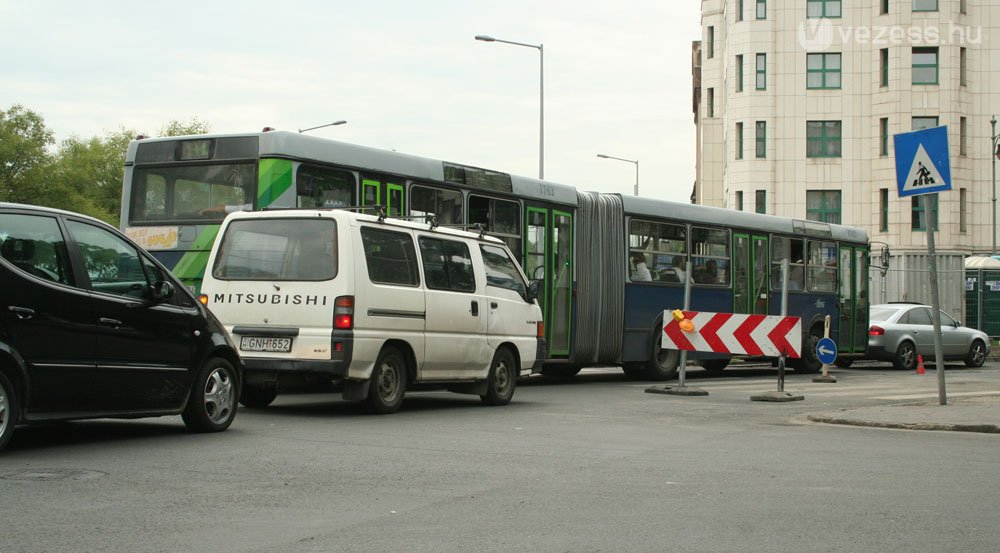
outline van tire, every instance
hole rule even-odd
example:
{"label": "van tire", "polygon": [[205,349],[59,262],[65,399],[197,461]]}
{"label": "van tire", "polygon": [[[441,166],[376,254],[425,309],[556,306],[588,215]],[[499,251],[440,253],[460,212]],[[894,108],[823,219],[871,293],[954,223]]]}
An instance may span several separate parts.
{"label": "van tire", "polygon": [[190,431],[203,433],[224,431],[230,426],[236,415],[239,392],[239,380],[233,365],[223,358],[214,357],[207,360],[198,373],[193,384],[187,404],[181,418]]}
{"label": "van tire", "polygon": [[261,387],[245,386],[240,397],[240,404],[250,408],[264,408],[270,405],[275,399],[277,395],[277,390]]}
{"label": "van tire", "polygon": [[0,450],[4,449],[11,439],[17,422],[18,411],[17,406],[17,398],[16,393],[9,380],[1,371],[0,374]]}
{"label": "van tire", "polygon": [[384,346],[377,359],[371,375],[368,395],[365,401],[366,406],[373,414],[390,414],[396,412],[402,403],[405,392],[408,374],[405,359],[398,349],[392,346]]}
{"label": "van tire", "polygon": [[479,396],[486,405],[495,406],[507,405],[511,401],[516,387],[516,383],[520,370],[514,357],[508,348],[500,348],[496,352],[492,361],[487,381],[487,393]]}

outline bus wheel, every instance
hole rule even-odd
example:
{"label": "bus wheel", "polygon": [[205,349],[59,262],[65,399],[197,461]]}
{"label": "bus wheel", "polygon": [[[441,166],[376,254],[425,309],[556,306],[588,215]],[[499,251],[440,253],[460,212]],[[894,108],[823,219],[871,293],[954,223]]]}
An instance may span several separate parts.
{"label": "bus wheel", "polygon": [[561,365],[544,365],[540,373],[544,376],[554,378],[570,378],[576,376],[582,368],[581,366]]}
{"label": "bus wheel", "polygon": [[720,374],[729,364],[731,359],[706,359],[700,361],[700,363],[704,369],[713,374]]}
{"label": "bus wheel", "polygon": [[835,366],[842,368],[850,368],[854,362],[854,358],[842,358],[838,357],[835,361]]}
{"label": "bus wheel", "polygon": [[651,350],[651,358],[646,363],[643,375],[646,379],[654,381],[664,381],[672,379],[676,376],[679,364],[680,354],[679,350],[666,349],[662,349],[658,333],[653,342]]}
{"label": "bus wheel", "polygon": [[797,373],[815,374],[821,371],[823,365],[819,360],[816,354],[816,347],[820,339],[818,335],[811,331],[806,343],[805,351],[801,352],[801,358],[794,360],[793,367]]}

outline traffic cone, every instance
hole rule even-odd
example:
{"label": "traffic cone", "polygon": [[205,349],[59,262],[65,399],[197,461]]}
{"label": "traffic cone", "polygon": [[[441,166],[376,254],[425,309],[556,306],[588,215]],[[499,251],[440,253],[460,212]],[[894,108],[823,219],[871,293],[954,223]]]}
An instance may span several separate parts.
{"label": "traffic cone", "polygon": [[918,354],[916,373],[916,374],[921,375],[926,374],[926,372],[922,356]]}

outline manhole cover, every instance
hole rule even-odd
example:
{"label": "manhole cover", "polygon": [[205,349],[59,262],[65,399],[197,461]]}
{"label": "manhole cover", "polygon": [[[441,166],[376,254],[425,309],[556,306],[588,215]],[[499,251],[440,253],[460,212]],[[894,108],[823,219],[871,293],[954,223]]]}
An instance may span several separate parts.
{"label": "manhole cover", "polygon": [[86,480],[90,480],[107,476],[107,473],[95,470],[77,469],[33,469],[1,474],[0,478],[8,480],[35,481],[48,481],[71,480],[81,481]]}

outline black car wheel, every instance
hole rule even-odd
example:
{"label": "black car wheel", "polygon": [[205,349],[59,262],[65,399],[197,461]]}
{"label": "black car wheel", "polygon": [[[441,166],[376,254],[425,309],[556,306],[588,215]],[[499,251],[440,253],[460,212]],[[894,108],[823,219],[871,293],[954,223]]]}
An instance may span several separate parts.
{"label": "black car wheel", "polygon": [[368,396],[365,401],[369,410],[377,414],[391,414],[398,410],[404,398],[407,379],[407,369],[405,361],[401,353],[395,348],[387,345],[381,352],[372,371]]}
{"label": "black car wheel", "polygon": [[12,437],[16,423],[17,413],[17,401],[14,390],[6,376],[0,373],[0,450],[6,447]]}
{"label": "black car wheel", "polygon": [[507,405],[511,400],[514,393],[519,372],[515,359],[509,349],[501,348],[496,352],[491,365],[487,383],[487,393],[480,396],[481,400],[488,405],[494,406]]}
{"label": "black car wheel", "polygon": [[900,344],[896,352],[893,362],[896,369],[901,370],[912,371],[916,369],[917,356],[915,347],[913,343],[909,341],[905,341]]}
{"label": "black car wheel", "polygon": [[182,415],[183,420],[189,429],[196,432],[219,432],[227,429],[235,418],[238,395],[238,381],[235,370],[229,362],[221,358],[210,358],[203,366],[195,380],[187,405]]}
{"label": "black car wheel", "polygon": [[966,366],[971,367],[980,367],[984,364],[986,357],[986,346],[981,340],[975,340],[971,346],[965,361]]}

